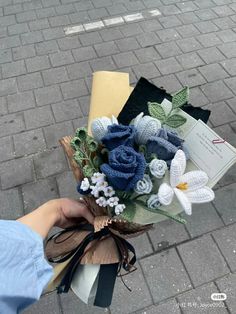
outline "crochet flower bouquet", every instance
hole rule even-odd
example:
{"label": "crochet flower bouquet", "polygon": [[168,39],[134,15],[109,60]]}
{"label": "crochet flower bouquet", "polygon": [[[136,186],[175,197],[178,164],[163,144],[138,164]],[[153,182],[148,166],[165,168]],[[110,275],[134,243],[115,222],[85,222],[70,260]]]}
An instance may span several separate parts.
{"label": "crochet flower bouquet", "polygon": [[89,131],[85,128],[78,128],[74,137],[65,137],[61,141],[69,160],[78,184],[77,189],[82,198],[80,201],[86,203],[95,217],[94,226],[89,225],[86,221],[82,221],[75,227],[64,230],[48,240],[46,250],[49,260],[58,264],[55,268],[55,275],[48,289],[57,288],[59,293],[68,291],[70,287],[85,303],[92,302],[95,306],[106,307],[110,305],[116,276],[124,272],[131,272],[135,267],[135,250],[127,240],[131,237],[135,237],[150,229],[152,224],[168,218],[182,224],[186,221],[178,215],[183,211],[190,216],[192,212],[192,204],[210,202],[215,198],[212,188],[215,182],[209,180],[207,173],[194,164],[191,148],[189,144],[188,134],[199,117],[206,122],[210,112],[188,105],[189,90],[187,86],[173,95],[168,94],[162,89],[157,88],[142,77],[117,116],[98,116],[90,122]]}

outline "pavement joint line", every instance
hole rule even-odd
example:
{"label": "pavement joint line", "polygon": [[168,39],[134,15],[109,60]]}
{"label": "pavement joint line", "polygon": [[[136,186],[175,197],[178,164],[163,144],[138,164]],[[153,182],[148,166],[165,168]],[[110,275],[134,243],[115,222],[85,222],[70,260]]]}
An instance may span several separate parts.
{"label": "pavement joint line", "polygon": [[141,12],[139,12],[132,14],[105,19],[93,22],[76,25],[72,26],[68,26],[64,28],[65,35],[70,35],[80,33],[87,31],[90,31],[103,28],[109,26],[110,26],[138,21],[158,16],[162,14],[158,9],[152,9],[152,10]]}

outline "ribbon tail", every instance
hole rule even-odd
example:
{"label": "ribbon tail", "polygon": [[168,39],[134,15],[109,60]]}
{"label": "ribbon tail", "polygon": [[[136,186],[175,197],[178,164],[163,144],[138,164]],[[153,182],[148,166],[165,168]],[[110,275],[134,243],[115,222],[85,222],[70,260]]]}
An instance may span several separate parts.
{"label": "ribbon tail", "polygon": [[113,293],[114,288],[117,274],[119,263],[114,263],[116,264],[104,264],[100,266],[100,270],[98,280],[98,284],[97,291],[94,302],[94,305],[100,307],[106,308],[110,306],[111,304]]}

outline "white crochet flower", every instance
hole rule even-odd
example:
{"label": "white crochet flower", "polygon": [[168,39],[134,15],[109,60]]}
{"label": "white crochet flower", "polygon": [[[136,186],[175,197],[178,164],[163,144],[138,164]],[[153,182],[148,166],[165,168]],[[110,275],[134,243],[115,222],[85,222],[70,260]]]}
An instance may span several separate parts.
{"label": "white crochet flower", "polygon": [[80,188],[82,191],[87,191],[90,187],[90,183],[88,179],[89,178],[84,178],[81,183]]}
{"label": "white crochet flower", "polygon": [[117,215],[121,214],[126,207],[124,204],[119,204],[115,206],[115,211],[116,215]]}
{"label": "white crochet flower", "polygon": [[100,197],[99,196],[99,189],[95,186],[91,185],[90,187],[91,191],[91,194],[96,198]]}
{"label": "white crochet flower", "polygon": [[107,205],[111,206],[109,207],[113,207],[117,205],[118,205],[119,199],[118,197],[110,197],[107,201]]}
{"label": "white crochet flower", "polygon": [[138,194],[149,194],[151,191],[153,187],[153,185],[150,177],[148,176],[150,175],[145,174],[144,175],[143,179],[138,181],[134,189],[134,191]]}
{"label": "white crochet flower", "polygon": [[103,191],[105,196],[108,197],[112,197],[115,193],[114,189],[110,186],[108,186],[104,188]]}
{"label": "white crochet flower", "polygon": [[212,201],[214,198],[214,193],[212,189],[206,186],[208,181],[208,177],[206,173],[200,170],[192,171],[188,172],[184,174],[186,166],[186,156],[182,150],[178,150],[176,153],[174,158],[171,163],[170,172],[170,185],[166,183],[161,184],[158,193],[159,200],[161,204],[165,205],[169,205],[172,201],[175,194],[184,210],[186,214],[191,215],[192,211],[192,203],[204,203]]}
{"label": "white crochet flower", "polygon": [[96,174],[95,172],[91,178],[92,183],[95,184],[102,182],[106,181],[105,180],[105,174],[98,172],[96,172]]}
{"label": "white crochet flower", "polygon": [[107,201],[105,197],[98,197],[100,198],[96,199],[96,203],[100,206],[102,207],[106,207],[107,205]]}
{"label": "white crochet flower", "polygon": [[149,166],[150,171],[153,176],[160,179],[164,176],[167,169],[167,165],[165,161],[154,158],[150,163]]}
{"label": "white crochet flower", "polygon": [[145,114],[142,112],[134,119],[133,123],[137,131],[135,136],[135,140],[137,144],[141,145],[145,145],[150,137],[151,136],[155,135],[157,132],[161,127],[161,122],[157,119],[150,116],[142,116]]}
{"label": "white crochet flower", "polygon": [[93,137],[96,141],[100,142],[102,138],[106,135],[108,126],[114,124],[118,124],[118,121],[113,115],[112,118],[104,117],[98,118],[93,120],[91,124],[91,130]]}

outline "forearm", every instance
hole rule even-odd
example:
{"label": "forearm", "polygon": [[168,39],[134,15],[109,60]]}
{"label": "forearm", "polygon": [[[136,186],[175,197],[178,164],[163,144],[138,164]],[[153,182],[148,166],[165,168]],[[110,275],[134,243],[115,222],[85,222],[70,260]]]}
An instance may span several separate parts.
{"label": "forearm", "polygon": [[30,213],[18,219],[20,222],[28,226],[33,230],[39,234],[44,238],[47,236],[51,228],[56,225],[60,218],[60,209],[59,200],[52,200],[48,202],[37,208],[37,209]]}

